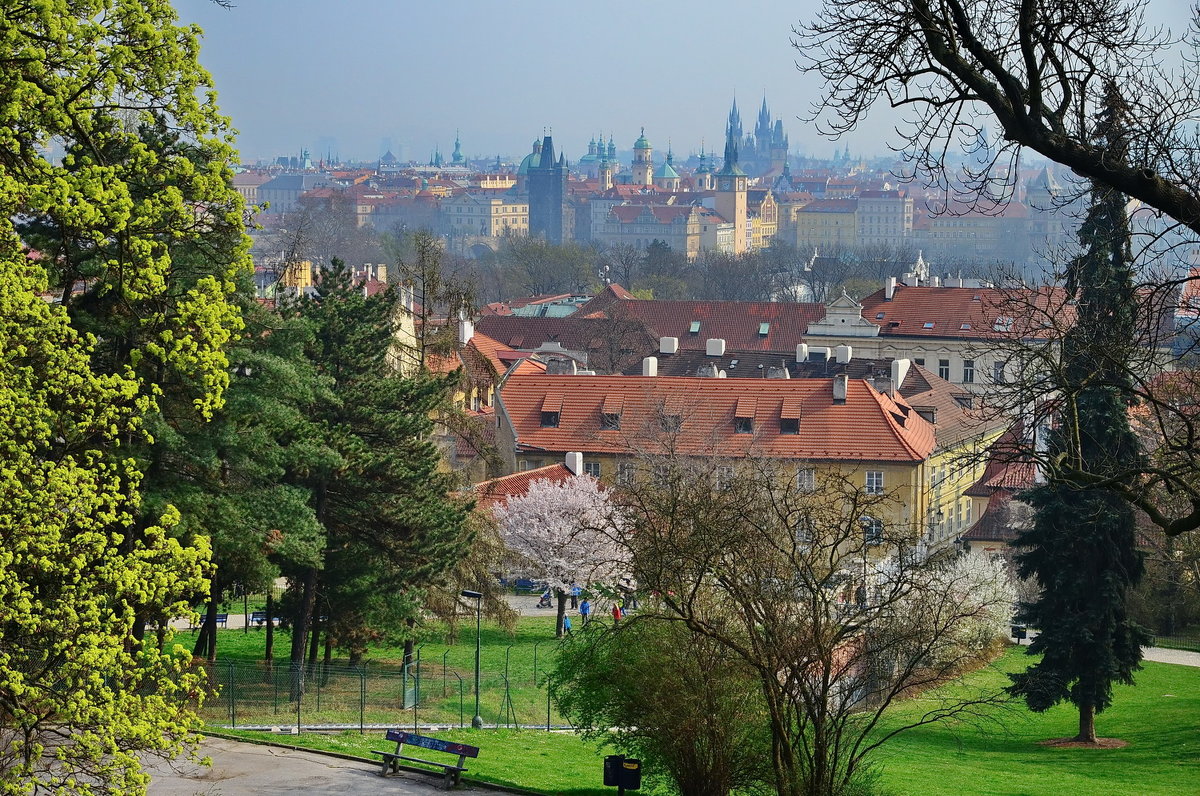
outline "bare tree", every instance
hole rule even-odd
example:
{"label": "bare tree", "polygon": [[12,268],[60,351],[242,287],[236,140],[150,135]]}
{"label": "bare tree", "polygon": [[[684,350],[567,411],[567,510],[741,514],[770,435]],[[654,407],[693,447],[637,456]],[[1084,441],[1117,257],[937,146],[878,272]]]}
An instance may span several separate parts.
{"label": "bare tree", "polygon": [[[1146,0],[1043,0],[1014,3],[959,0],[827,0],[816,18],[793,29],[799,68],[822,75],[827,85],[814,111],[830,134],[842,134],[858,127],[879,102],[907,113],[897,130],[905,157],[949,196],[957,188],[970,204],[1002,202],[1010,197],[1017,181],[1016,157],[1025,146],[1095,182],[1107,185],[1149,205],[1194,232],[1200,232],[1200,142],[1196,123],[1200,118],[1200,67],[1195,8],[1190,13],[1191,28],[1183,38],[1149,26],[1145,20]],[[1119,152],[1090,135],[1106,84],[1120,85],[1130,111],[1129,151]],[[950,154],[956,148],[964,150],[969,163],[958,173]],[[989,138],[985,128],[994,118],[1001,135]]]}
{"label": "bare tree", "polygon": [[950,717],[989,715],[997,693],[956,693],[934,701],[927,712],[896,724],[880,724],[884,711],[901,697],[952,681],[988,657],[1006,626],[1014,594],[1000,564],[984,559],[929,558],[920,555],[910,526],[886,521],[894,509],[892,496],[867,494],[831,471],[798,476],[795,466],[765,459],[705,460],[667,455],[645,457],[640,464],[642,475],[618,491],[625,527],[621,537],[630,550],[639,587],[654,596],[643,607],[721,644],[755,672],[764,695],[772,739],[772,765],[779,794],[848,794],[872,751],[903,730]]}

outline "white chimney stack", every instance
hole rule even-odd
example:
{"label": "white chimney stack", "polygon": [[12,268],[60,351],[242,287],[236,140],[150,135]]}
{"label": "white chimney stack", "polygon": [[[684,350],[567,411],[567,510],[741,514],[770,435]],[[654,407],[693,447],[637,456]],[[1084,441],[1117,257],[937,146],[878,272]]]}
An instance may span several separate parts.
{"label": "white chimney stack", "polygon": [[848,376],[845,374],[837,374],[833,380],[833,397],[834,403],[840,404],[844,404],[847,398],[848,382]]}
{"label": "white chimney stack", "polygon": [[885,300],[889,301],[893,300],[897,283],[897,279],[893,276],[890,276],[885,279]]}
{"label": "white chimney stack", "polygon": [[940,276],[933,276],[932,279],[932,286],[936,288],[941,286],[941,280]]}
{"label": "white chimney stack", "polygon": [[660,353],[666,355],[677,354],[679,347],[679,341],[677,337],[662,337],[660,340]]}
{"label": "white chimney stack", "polygon": [[458,325],[458,341],[460,346],[464,346],[472,340],[474,333],[474,328],[473,321],[467,317],[460,317]]}
{"label": "white chimney stack", "polygon": [[808,345],[804,343],[796,345],[796,362],[801,363],[807,361],[808,357]]}
{"label": "white chimney stack", "polygon": [[711,338],[706,341],[706,356],[723,356],[725,352],[726,340],[719,338]]}
{"label": "white chimney stack", "polygon": [[642,376],[654,377],[657,376],[657,371],[658,359],[654,356],[646,356],[642,362]]}
{"label": "white chimney stack", "polygon": [[570,470],[572,474],[577,475],[581,474],[583,470],[583,456],[582,452],[569,452],[565,454],[565,466]]}
{"label": "white chimney stack", "polygon": [[891,380],[896,390],[901,389],[911,365],[911,361],[906,358],[902,359],[896,359],[891,362]]}
{"label": "white chimney stack", "polygon": [[851,345],[840,345],[835,348],[835,358],[837,363],[844,364],[851,362],[853,350]]}

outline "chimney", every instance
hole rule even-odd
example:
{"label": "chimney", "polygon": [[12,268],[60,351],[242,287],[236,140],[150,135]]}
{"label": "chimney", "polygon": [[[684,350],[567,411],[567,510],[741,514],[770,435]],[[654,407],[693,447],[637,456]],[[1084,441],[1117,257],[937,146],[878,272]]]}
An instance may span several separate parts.
{"label": "chimney", "polygon": [[774,367],[774,366],[767,369],[766,378],[771,379],[790,379],[790,374],[787,368],[784,366]]}
{"label": "chimney", "polygon": [[916,286],[918,282],[917,275],[912,272],[906,272],[901,276],[901,281],[908,286]]}
{"label": "chimney", "polygon": [[577,366],[575,360],[569,358],[553,357],[546,362],[546,371],[547,375],[577,375]]}
{"label": "chimney", "polygon": [[720,370],[718,374],[718,378],[727,378],[727,372],[724,370]]}
{"label": "chimney", "polygon": [[877,392],[893,397],[895,392],[894,383],[889,376],[880,374],[875,376],[873,383]]}
{"label": "chimney", "polygon": [[801,363],[807,361],[808,357],[808,345],[803,343],[796,345],[796,362]]}
{"label": "chimney", "polygon": [[848,377],[846,374],[837,374],[833,380],[833,402],[836,404],[845,404],[847,399]]}
{"label": "chimney", "polygon": [[642,362],[642,376],[654,377],[657,376],[658,359],[654,356],[646,356]]}
{"label": "chimney", "polygon": [[460,346],[464,346],[472,340],[474,333],[473,321],[468,317],[461,315],[458,324],[458,342]]}
{"label": "chimney", "polygon": [[708,363],[698,368],[697,373],[697,377],[708,378],[716,378],[718,375],[718,369],[716,363]]}
{"label": "chimney", "polygon": [[[885,300],[889,301],[893,300],[897,283],[897,279],[893,276],[890,276],[885,279]],[[905,277],[910,276],[906,274]]]}
{"label": "chimney", "polygon": [[725,352],[725,340],[718,338],[711,338],[706,341],[706,356],[723,356]]}
{"label": "chimney", "polygon": [[835,358],[837,363],[841,364],[845,364],[850,362],[852,358],[853,346],[845,345],[840,345],[835,348]]}
{"label": "chimney", "polygon": [[911,365],[911,360],[906,359],[894,359],[891,363],[891,380],[894,386],[894,389],[898,390],[902,388],[906,377]]}
{"label": "chimney", "polygon": [[933,276],[932,279],[932,286],[936,288],[941,286],[941,280],[940,276]]}
{"label": "chimney", "polygon": [[679,341],[677,337],[662,337],[660,340],[660,353],[666,355],[677,354],[679,347]]}
{"label": "chimney", "polygon": [[582,452],[569,452],[565,454],[565,466],[570,470],[572,474],[577,475],[581,474],[583,470],[583,456]]}

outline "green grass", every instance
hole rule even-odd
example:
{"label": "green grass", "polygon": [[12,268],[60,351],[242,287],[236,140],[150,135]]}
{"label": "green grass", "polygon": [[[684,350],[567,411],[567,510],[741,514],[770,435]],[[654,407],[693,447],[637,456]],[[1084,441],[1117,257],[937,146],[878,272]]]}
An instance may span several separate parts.
{"label": "green grass", "polygon": [[[468,730],[437,731],[436,737],[478,746],[481,750],[479,758],[468,761],[465,777],[504,786],[572,796],[613,796],[613,789],[601,787],[603,755],[611,751],[605,751],[573,734],[509,730]],[[377,761],[379,757],[369,754],[372,749],[392,749],[394,745],[383,740],[382,731],[369,732],[365,735],[353,732],[330,735],[307,733],[294,736],[281,736],[273,734],[233,731],[233,735],[359,756]],[[429,759],[452,758],[429,752]]]}
{"label": "green grass", "polygon": [[[1098,734],[1128,741],[1123,749],[1057,749],[1040,746],[1037,741],[1072,735],[1076,729],[1076,712],[1062,705],[1043,714],[1033,714],[1016,704],[996,714],[1004,725],[939,724],[907,731],[889,742],[875,757],[880,769],[880,789],[896,796],[947,796],[965,794],[985,796],[1159,796],[1200,793],[1200,670],[1176,665],[1147,663],[1135,686],[1117,688],[1114,705],[1097,718]],[[435,735],[481,746],[481,758],[470,765],[469,776],[494,783],[546,793],[585,794],[610,792],[598,787],[603,751],[571,734],[498,730],[449,730]],[[382,742],[380,732],[288,736],[248,734],[284,743],[366,756]],[[992,667],[973,674],[970,683],[980,688],[1005,684],[1004,674],[1026,664],[1021,650],[1011,649]],[[896,722],[923,709],[936,692],[898,707],[891,720]],[[524,638],[540,638],[537,624]]]}
{"label": "green grass", "polygon": [[[1070,706],[1060,706],[1037,715],[1015,705],[1001,717],[1005,726],[980,728],[964,725],[932,725],[902,733],[883,747],[876,759],[881,768],[881,785],[897,794],[1007,796],[1150,796],[1200,793],[1200,672],[1194,668],[1149,662],[1137,676],[1137,685],[1117,687],[1113,706],[1097,717],[1097,735],[1125,739],[1129,746],[1119,749],[1063,749],[1040,746],[1037,741],[1073,735],[1077,730],[1077,712]],[[1004,684],[1003,671],[1015,671],[1026,664],[1024,655],[1013,649],[1000,659],[995,669],[978,672],[971,679],[981,685]],[[898,709],[898,717],[920,710],[924,700],[915,700]]]}

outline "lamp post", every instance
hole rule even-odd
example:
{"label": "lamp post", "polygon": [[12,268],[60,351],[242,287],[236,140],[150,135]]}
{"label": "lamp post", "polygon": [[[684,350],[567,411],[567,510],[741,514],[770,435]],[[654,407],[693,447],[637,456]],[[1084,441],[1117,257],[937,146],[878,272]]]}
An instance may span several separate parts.
{"label": "lamp post", "polygon": [[475,713],[472,720],[472,727],[477,729],[482,728],[483,722],[480,712],[480,640],[481,618],[482,593],[470,590],[462,590],[460,596],[476,600],[477,627],[476,632],[475,667],[474,675],[475,683]]}

